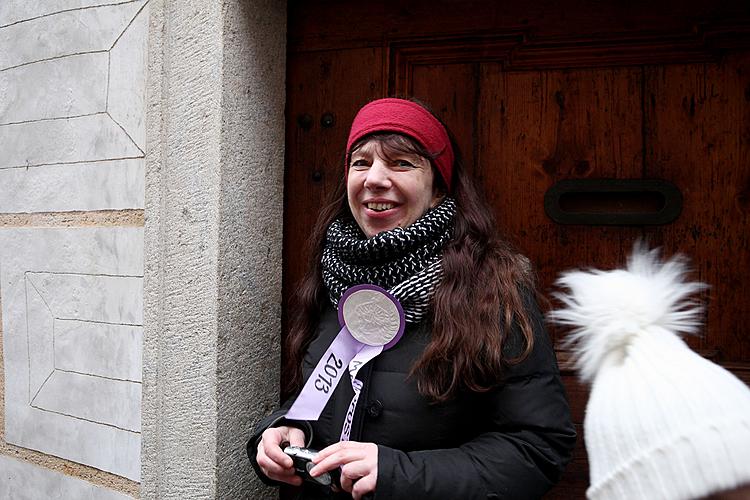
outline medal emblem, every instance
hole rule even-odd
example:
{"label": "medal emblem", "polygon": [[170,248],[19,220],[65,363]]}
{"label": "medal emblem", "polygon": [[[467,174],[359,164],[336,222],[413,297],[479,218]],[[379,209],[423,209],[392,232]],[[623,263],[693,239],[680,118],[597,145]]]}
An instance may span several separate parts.
{"label": "medal emblem", "polygon": [[352,287],[342,296],[339,311],[339,322],[345,325],[352,336],[361,343],[371,346],[382,346],[386,349],[397,342],[404,329],[404,316],[402,308],[396,299],[382,288],[369,284]]}
{"label": "medal emblem", "polygon": [[384,351],[395,345],[403,335],[405,322],[403,310],[397,299],[385,290],[374,285],[358,285],[347,290],[339,301],[338,314],[341,329],[319,361],[296,399],[287,413],[286,418],[294,420],[317,420],[343,375],[348,372],[354,393],[342,428],[341,441],[349,440],[352,420],[362,385],[362,381],[357,379],[358,370]]}

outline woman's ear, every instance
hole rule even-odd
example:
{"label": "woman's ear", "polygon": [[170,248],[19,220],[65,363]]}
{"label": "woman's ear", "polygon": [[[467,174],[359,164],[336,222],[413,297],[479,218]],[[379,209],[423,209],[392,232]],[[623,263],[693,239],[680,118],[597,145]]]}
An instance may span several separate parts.
{"label": "woman's ear", "polygon": [[447,195],[447,190],[444,185],[441,175],[435,166],[433,164],[432,168],[433,178],[433,196],[432,201],[430,207],[433,208],[439,204]]}

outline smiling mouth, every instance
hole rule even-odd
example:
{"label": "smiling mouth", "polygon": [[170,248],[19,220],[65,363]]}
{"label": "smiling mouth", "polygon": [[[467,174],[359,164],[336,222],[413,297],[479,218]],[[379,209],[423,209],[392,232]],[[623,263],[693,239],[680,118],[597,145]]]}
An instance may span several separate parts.
{"label": "smiling mouth", "polygon": [[391,203],[366,203],[366,207],[371,210],[378,212],[383,212],[381,211],[389,210],[395,207],[395,204]]}

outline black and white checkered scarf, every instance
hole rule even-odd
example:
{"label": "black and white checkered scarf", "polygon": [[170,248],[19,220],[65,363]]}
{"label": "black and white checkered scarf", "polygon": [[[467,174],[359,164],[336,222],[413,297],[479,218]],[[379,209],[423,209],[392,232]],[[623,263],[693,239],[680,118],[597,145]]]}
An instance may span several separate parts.
{"label": "black and white checkered scarf", "polygon": [[456,205],[453,199],[445,198],[441,203],[406,228],[398,228],[380,233],[368,239],[354,220],[336,220],[328,228],[322,260],[322,276],[329,293],[329,297],[334,307],[338,307],[338,300],[349,287],[360,284],[375,284],[387,290],[397,298],[403,307],[406,321],[414,323],[419,322],[429,310],[431,299],[442,276],[441,260],[443,247],[452,237]]}

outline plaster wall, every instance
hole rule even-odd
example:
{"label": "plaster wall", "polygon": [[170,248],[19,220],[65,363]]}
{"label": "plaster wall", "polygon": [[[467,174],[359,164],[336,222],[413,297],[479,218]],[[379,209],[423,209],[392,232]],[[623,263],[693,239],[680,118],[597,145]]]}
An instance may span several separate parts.
{"label": "plaster wall", "polygon": [[143,239],[146,48],[149,13],[148,0],[97,2],[65,0],[26,2],[11,0],[0,3],[0,302],[2,314],[2,346],[0,472],[0,498],[137,498],[140,475],[141,415]]}

